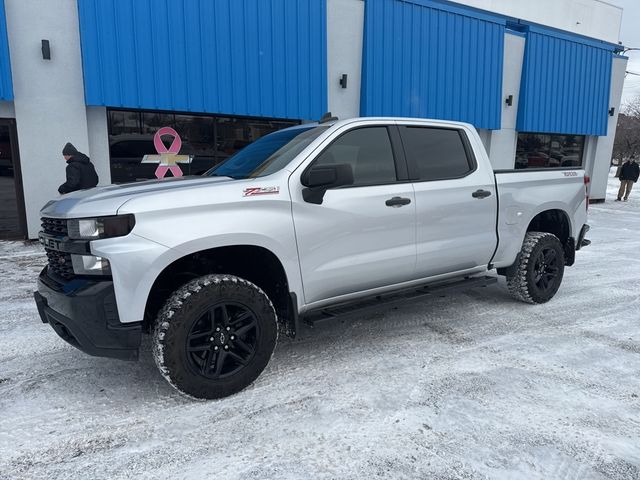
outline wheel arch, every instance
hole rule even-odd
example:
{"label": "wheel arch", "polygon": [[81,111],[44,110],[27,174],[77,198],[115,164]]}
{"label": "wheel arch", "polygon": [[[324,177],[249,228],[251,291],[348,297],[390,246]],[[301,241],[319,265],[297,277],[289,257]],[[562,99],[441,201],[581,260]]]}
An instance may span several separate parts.
{"label": "wheel arch", "polygon": [[541,211],[534,216],[527,227],[525,234],[529,232],[541,232],[550,233],[556,236],[560,241],[563,246],[565,257],[565,265],[569,266],[573,265],[575,258],[575,239],[572,235],[572,230],[571,218],[567,212],[560,208],[552,208]]}
{"label": "wheel arch", "polygon": [[566,211],[560,208],[550,208],[537,213],[530,221],[525,233],[528,232],[537,231],[551,233],[557,236],[563,244],[571,235],[572,229],[570,217]]}
{"label": "wheel arch", "polygon": [[[557,236],[563,246],[565,256],[565,265],[569,266],[573,265],[575,258],[575,240],[572,235],[573,229],[570,216],[562,206],[554,205],[548,205],[536,212],[527,225],[526,229],[523,230],[520,245],[522,245],[528,232],[541,232],[550,233]],[[499,275],[507,275],[512,273],[519,260],[520,253],[518,251],[512,264],[507,266],[496,269]]]}
{"label": "wheel arch", "polygon": [[148,331],[152,328],[158,313],[171,293],[188,282],[201,276],[218,273],[238,276],[255,284],[267,294],[273,303],[283,332],[290,336],[295,336],[297,321],[297,299],[295,293],[292,293],[289,276],[280,258],[271,250],[263,246],[247,244],[216,247],[187,253],[167,264],[156,277],[147,296],[144,313],[143,328]]}

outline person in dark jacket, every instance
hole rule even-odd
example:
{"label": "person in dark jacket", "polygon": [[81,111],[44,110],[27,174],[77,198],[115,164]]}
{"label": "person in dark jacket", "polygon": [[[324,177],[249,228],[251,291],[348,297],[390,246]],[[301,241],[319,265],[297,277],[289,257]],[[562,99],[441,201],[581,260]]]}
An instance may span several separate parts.
{"label": "person in dark jacket", "polygon": [[67,163],[66,172],[66,182],[61,185],[58,189],[59,193],[64,194],[94,187],[98,184],[98,176],[93,165],[90,161],[89,157],[77,150],[71,143],[67,143],[64,147],[62,153]]}
{"label": "person in dark jacket", "polygon": [[616,201],[620,201],[623,199],[627,201],[634,183],[637,182],[640,175],[640,167],[636,161],[635,157],[626,161],[622,166],[619,177],[621,184],[618,193]]}

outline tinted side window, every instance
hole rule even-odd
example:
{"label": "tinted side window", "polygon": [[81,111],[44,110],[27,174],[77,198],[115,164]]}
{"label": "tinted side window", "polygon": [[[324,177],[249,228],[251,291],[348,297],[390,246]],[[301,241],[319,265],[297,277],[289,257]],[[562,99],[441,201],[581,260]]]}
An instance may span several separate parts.
{"label": "tinted side window", "polygon": [[394,158],[388,133],[386,127],[366,127],[347,132],[335,141],[315,160],[317,165],[336,164],[349,164],[353,167],[354,179],[354,185],[365,185],[391,183],[397,180]]}
{"label": "tinted side window", "polygon": [[402,140],[407,160],[417,166],[420,180],[439,180],[462,177],[473,169],[472,164],[467,156],[461,134],[458,130],[422,127],[405,127],[401,129]]}

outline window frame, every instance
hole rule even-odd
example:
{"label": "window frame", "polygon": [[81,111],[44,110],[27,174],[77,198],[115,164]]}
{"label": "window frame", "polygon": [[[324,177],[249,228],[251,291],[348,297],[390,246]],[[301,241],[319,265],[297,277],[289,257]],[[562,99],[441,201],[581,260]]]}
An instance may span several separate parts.
{"label": "window frame", "polygon": [[301,173],[300,178],[303,179],[308,172],[318,161],[321,156],[339,140],[344,136],[357,130],[373,128],[385,128],[387,132],[391,148],[396,174],[396,181],[339,186],[327,189],[332,190],[346,189],[400,184],[405,183],[411,183],[408,173],[408,170],[399,134],[397,131],[397,126],[388,124],[369,124],[367,125],[360,125],[349,129],[341,133],[333,139],[318,152],[308,166]]}
{"label": "window frame", "polygon": [[[476,172],[478,168],[478,163],[466,131],[460,128],[442,126],[420,125],[404,124],[406,125],[398,125],[399,134],[409,174],[411,181],[415,183],[432,182],[455,180],[465,178]],[[402,132],[408,128],[419,128],[435,130],[445,130],[457,132],[461,140],[469,168],[469,169],[464,175],[453,176],[435,179],[420,179],[420,169],[418,163],[409,158],[406,151]]]}

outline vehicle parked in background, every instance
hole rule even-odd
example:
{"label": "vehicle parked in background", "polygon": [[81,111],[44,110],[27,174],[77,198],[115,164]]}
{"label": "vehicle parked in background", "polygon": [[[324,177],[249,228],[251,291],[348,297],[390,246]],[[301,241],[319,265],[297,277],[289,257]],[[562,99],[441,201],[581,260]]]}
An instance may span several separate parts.
{"label": "vehicle parked in background", "polygon": [[255,380],[271,359],[279,332],[294,338],[300,321],[350,314],[390,302],[401,302],[442,289],[469,288],[497,281],[490,271],[506,277],[510,293],[519,300],[533,304],[548,302],[560,288],[565,266],[573,265],[576,251],[588,243],[586,178],[582,169],[538,171],[516,170],[494,172],[476,130],[466,123],[399,118],[364,118],[341,121],[331,120],[284,129],[261,138],[200,177],[171,179],[102,187],[72,194],[44,206],[40,239],[47,252],[48,264],[39,276],[35,297],[42,320],[49,323],[62,338],[88,354],[137,360],[143,331],[153,334],[153,354],[160,372],[177,390],[196,398],[218,398],[240,391]]}

